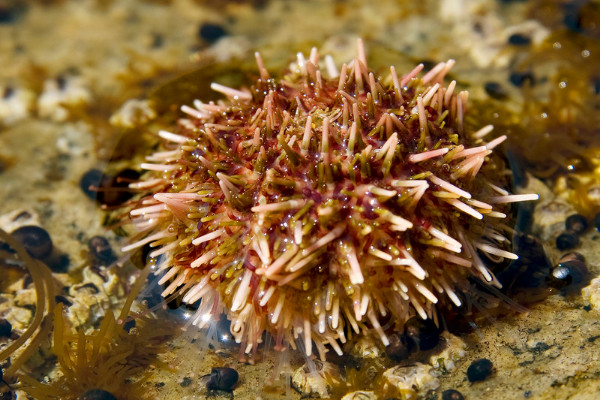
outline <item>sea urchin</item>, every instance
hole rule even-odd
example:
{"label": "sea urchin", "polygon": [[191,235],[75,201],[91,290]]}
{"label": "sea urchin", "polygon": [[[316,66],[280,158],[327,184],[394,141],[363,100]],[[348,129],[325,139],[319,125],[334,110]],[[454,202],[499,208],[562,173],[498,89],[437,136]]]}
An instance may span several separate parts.
{"label": "sea urchin", "polygon": [[[130,212],[132,223],[141,231],[124,252],[150,243],[166,288],[162,296],[180,295],[184,303],[200,305],[191,322],[201,327],[225,314],[231,321],[232,335],[247,353],[255,351],[265,330],[274,336],[277,349],[300,344],[309,356],[314,343],[322,359],[329,344],[337,353],[351,334],[373,329],[387,346],[386,330],[399,330],[412,315],[433,319],[438,302],[461,306],[461,293],[469,293],[473,279],[491,286],[501,286],[481,258],[494,262],[518,257],[507,250],[505,203],[536,199],[538,195],[511,195],[503,188],[502,165],[488,155],[507,138],[503,135],[485,144],[483,140],[491,125],[473,133],[464,132],[463,119],[468,92],[455,93],[456,81],[444,88],[442,80],[455,62],[442,62],[419,79],[422,64],[400,79],[393,66],[385,79],[368,70],[363,44],[359,39],[358,57],[338,70],[330,56],[325,58],[323,74],[316,48],[306,60],[302,55],[282,79],[271,78],[257,52],[256,56],[260,77],[250,90],[238,90],[213,83],[211,88],[225,95],[228,100],[180,107],[186,118],[179,120],[176,132],[159,131],[164,148],[146,158],[144,179],[130,186],[145,193]],[[496,185],[487,178],[500,178]]]}

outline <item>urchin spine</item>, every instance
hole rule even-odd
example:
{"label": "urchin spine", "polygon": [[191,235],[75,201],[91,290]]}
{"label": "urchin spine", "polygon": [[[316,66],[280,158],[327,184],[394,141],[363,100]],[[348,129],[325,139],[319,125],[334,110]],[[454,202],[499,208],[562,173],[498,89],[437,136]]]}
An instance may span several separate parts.
{"label": "urchin spine", "polygon": [[225,312],[232,321],[232,333],[247,353],[256,349],[265,328],[271,332],[279,349],[286,343],[294,348],[301,337],[306,355],[311,355],[313,342],[323,359],[328,344],[341,355],[340,345],[352,335],[372,328],[387,346],[388,341],[379,319],[391,315],[399,328],[414,312],[424,319],[434,317],[434,308],[443,293],[457,306],[463,304],[455,291],[469,291],[464,276],[472,275],[493,286],[501,286],[476,252],[480,251],[493,261],[518,257],[504,249],[509,242],[496,220],[507,217],[496,205],[537,199],[537,195],[511,195],[479,174],[492,150],[506,139],[504,135],[484,144],[490,125],[466,137],[463,118],[468,92],[455,93],[455,80],[446,88],[441,83],[455,61],[441,62],[419,80],[422,64],[400,79],[393,66],[387,79],[379,79],[368,70],[364,47],[359,40],[358,57],[338,70],[330,57],[324,58],[328,79],[321,74],[318,52],[314,48],[307,60],[299,53],[294,70],[279,82],[270,77],[258,52],[256,56],[260,77],[252,91],[233,89],[215,83],[210,86],[227,97],[227,102],[194,102],[194,107],[182,106],[181,110],[187,117],[179,121],[179,132],[159,131],[167,149],[149,156],[142,166],[152,177],[130,187],[149,192],[130,213],[133,222],[143,233],[139,240],[123,248],[128,251],[150,243],[152,257],[163,256],[158,269],[163,274],[160,284],[168,284],[162,296],[180,293],[187,304],[202,301],[191,323],[202,327]]}

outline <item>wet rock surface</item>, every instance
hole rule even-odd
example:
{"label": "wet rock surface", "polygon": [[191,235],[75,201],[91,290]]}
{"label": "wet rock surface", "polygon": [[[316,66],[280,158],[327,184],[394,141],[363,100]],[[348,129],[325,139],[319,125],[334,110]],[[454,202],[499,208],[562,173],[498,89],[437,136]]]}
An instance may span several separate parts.
{"label": "wet rock surface", "polygon": [[[39,226],[48,232],[54,246],[71,258],[67,271],[55,272],[58,300],[68,308],[67,318],[75,326],[87,329],[98,323],[103,312],[120,302],[132,281],[107,266],[120,257],[123,240],[109,230],[104,212],[78,186],[83,174],[93,168],[104,174],[107,161],[126,152],[121,137],[131,131],[139,138],[139,126],[154,121],[155,111],[142,99],[149,89],[160,84],[156,76],[175,74],[211,60],[253,59],[252,50],[261,49],[264,59],[277,59],[293,48],[308,52],[310,43],[329,37],[324,45],[340,66],[354,50],[354,38],[344,33],[349,20],[360,35],[394,50],[404,52],[392,61],[399,70],[414,64],[414,59],[443,60],[454,57],[458,61],[453,78],[469,87],[473,98],[512,99],[518,85],[543,84],[537,71],[509,71],[510,60],[542,44],[552,28],[527,15],[527,2],[478,1],[412,4],[394,1],[380,1],[377,9],[351,1],[332,6],[317,2],[266,2],[258,9],[249,2],[228,2],[217,11],[196,1],[158,2],[128,0],[121,2],[82,2],[65,0],[2,9],[0,13],[0,126],[0,156],[3,162],[0,172],[0,227],[10,232],[27,225]],[[438,352],[421,361],[421,371],[431,371],[419,376],[436,375],[420,389],[442,396],[450,389],[458,391],[466,398],[565,398],[574,394],[583,399],[595,399],[600,369],[600,341],[597,336],[600,302],[598,235],[594,213],[587,215],[588,229],[578,233],[574,250],[559,250],[556,240],[561,233],[574,229],[564,225],[569,216],[580,213],[568,196],[558,196],[543,182],[529,179],[529,189],[542,195],[534,210],[531,233],[539,237],[550,266],[555,268],[566,251],[576,251],[584,256],[590,280],[582,283],[581,294],[568,292],[555,285],[544,302],[528,304],[524,313],[468,319],[474,330],[451,337],[442,332]],[[255,399],[267,378],[286,370],[289,378],[306,361],[279,352],[251,364],[239,363],[237,347],[220,354],[207,347],[196,348],[189,336],[174,340],[164,360],[177,371],[156,369],[145,389],[155,398],[196,398],[203,395],[200,380],[216,366],[230,365],[240,374],[231,394],[237,399]],[[27,277],[21,275],[2,288],[0,295],[0,317],[11,323],[11,335],[19,335],[30,325],[35,296]],[[471,385],[466,378],[468,366],[481,357],[491,360],[496,371],[481,384]],[[561,27],[594,35],[588,20],[569,17]],[[262,396],[266,399],[301,398],[301,394],[282,385]],[[294,27],[281,23],[283,15],[326,15],[328,19],[312,18]],[[401,366],[388,368],[389,385],[415,375]],[[367,358],[383,350],[378,344],[362,343],[358,355]],[[546,280],[537,276],[546,267],[525,271],[526,282],[532,287]],[[105,237],[114,253],[110,256],[99,246],[87,246],[93,237]],[[199,26],[217,20],[227,34],[216,30],[199,35]],[[370,390],[354,389],[347,396],[370,399]],[[51,354],[43,351],[29,365],[35,369]],[[597,188],[592,181],[585,195],[595,200]],[[1,337],[0,348],[12,339]],[[229,399],[225,390],[214,395]],[[337,365],[336,380],[344,378]],[[108,173],[113,176],[129,164]],[[565,193],[574,189],[566,182]],[[184,376],[192,383],[182,386]],[[416,393],[414,384],[408,390]]]}

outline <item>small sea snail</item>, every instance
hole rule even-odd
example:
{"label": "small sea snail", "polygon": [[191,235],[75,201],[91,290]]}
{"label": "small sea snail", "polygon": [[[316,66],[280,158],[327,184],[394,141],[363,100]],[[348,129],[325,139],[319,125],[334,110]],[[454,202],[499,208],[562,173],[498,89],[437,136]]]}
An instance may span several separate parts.
{"label": "small sea snail", "polygon": [[93,389],[84,393],[80,398],[80,400],[117,400],[117,399],[114,395],[107,391],[100,389]]}
{"label": "small sea snail", "polygon": [[16,229],[12,232],[12,236],[19,242],[20,242],[27,251],[31,257],[38,259],[43,259],[49,256],[52,252],[53,248],[53,244],[50,236],[46,230],[38,226],[32,225],[27,225]]}
{"label": "small sea snail", "polygon": [[220,390],[231,391],[235,384],[237,383],[239,376],[238,372],[235,369],[226,367],[214,367],[208,376],[208,380],[206,383],[206,388],[213,390]]}
{"label": "small sea snail", "polygon": [[467,372],[467,377],[470,382],[475,382],[482,381],[488,378],[492,374],[493,370],[493,365],[491,361],[487,359],[483,358],[475,361],[468,367]]}

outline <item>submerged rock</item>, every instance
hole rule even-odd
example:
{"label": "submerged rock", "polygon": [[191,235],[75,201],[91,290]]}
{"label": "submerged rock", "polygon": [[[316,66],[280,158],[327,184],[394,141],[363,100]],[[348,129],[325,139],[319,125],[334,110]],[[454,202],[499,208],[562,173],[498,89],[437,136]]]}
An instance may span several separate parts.
{"label": "submerged rock", "polygon": [[305,364],[294,372],[292,376],[292,386],[304,395],[317,395],[324,398],[330,398],[334,385],[339,385],[342,381],[342,376],[337,366],[328,362],[316,361],[311,363],[312,366]]}
{"label": "submerged rock", "polygon": [[390,386],[395,388],[401,392],[407,400],[415,398],[417,393],[425,393],[431,390],[436,390],[439,386],[439,380],[431,374],[432,367],[418,362],[413,365],[407,366],[398,366],[388,369],[382,374],[385,381],[384,386],[384,390],[388,390]]}

